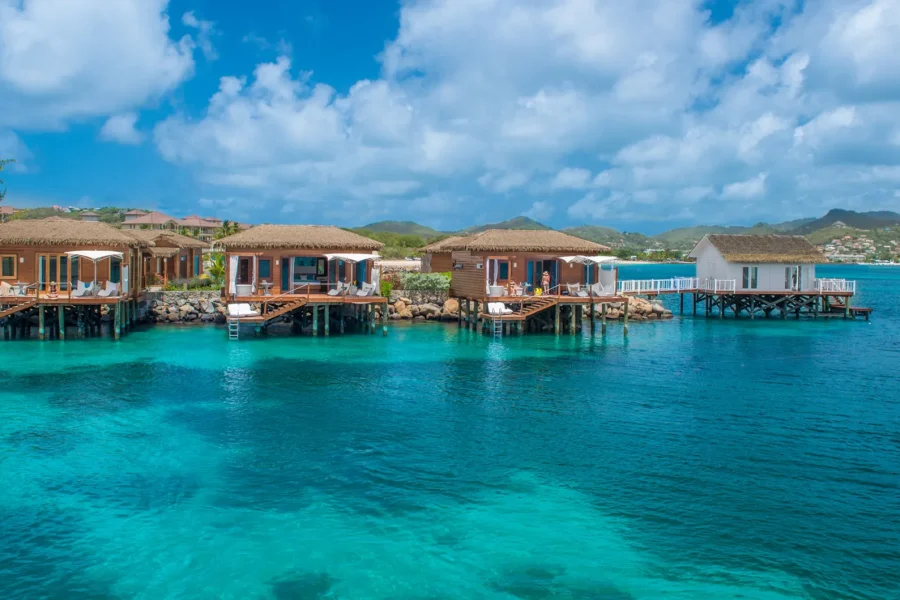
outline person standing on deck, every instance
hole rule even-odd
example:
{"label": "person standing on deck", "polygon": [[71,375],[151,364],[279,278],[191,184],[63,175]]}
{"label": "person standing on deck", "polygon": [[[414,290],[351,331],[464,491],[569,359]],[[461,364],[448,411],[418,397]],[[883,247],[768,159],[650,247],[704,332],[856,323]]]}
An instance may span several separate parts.
{"label": "person standing on deck", "polygon": [[544,271],[542,275],[541,282],[542,291],[545,295],[549,292],[551,281],[551,277],[549,271]]}

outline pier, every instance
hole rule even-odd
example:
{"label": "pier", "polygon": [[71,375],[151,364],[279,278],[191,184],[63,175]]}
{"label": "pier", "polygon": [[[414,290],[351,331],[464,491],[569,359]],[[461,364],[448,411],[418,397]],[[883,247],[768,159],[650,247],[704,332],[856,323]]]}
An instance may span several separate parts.
{"label": "pier", "polygon": [[48,340],[83,339],[107,336],[116,340],[133,328],[139,317],[139,299],[132,295],[101,298],[96,297],[74,298],[36,293],[26,296],[0,297],[0,327],[4,341],[31,339]]}
{"label": "pier", "polygon": [[737,280],[689,277],[678,277],[666,279],[636,280],[619,281],[618,292],[621,296],[643,295],[652,298],[662,295],[679,295],[680,313],[685,314],[685,300],[688,295],[694,316],[701,312],[706,316],[724,318],[729,311],[735,317],[745,316],[753,319],[758,317],[769,318],[774,315],[783,319],[792,316],[798,319],[802,316],[817,318],[827,318],[840,317],[848,319],[863,318],[868,321],[872,308],[852,306],[851,301],[856,292],[856,281],[841,279],[816,279],[811,289],[797,290],[780,290],[738,289]]}

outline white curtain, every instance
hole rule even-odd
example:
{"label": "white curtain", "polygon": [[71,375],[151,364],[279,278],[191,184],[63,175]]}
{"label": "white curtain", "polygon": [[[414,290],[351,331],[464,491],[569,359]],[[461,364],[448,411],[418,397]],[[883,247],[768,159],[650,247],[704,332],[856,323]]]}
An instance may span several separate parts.
{"label": "white curtain", "polygon": [[289,275],[288,290],[282,290],[283,293],[291,292],[294,288],[295,265],[295,261],[294,257],[287,257],[290,262]]}
{"label": "white curtain", "polygon": [[251,283],[252,288],[251,289],[254,295],[257,291],[257,284],[258,262],[258,257],[254,255],[253,260],[253,267]]}
{"label": "white curtain", "polygon": [[234,255],[229,257],[229,276],[230,280],[229,285],[229,293],[236,296],[236,285],[238,274],[238,267],[239,257]]}

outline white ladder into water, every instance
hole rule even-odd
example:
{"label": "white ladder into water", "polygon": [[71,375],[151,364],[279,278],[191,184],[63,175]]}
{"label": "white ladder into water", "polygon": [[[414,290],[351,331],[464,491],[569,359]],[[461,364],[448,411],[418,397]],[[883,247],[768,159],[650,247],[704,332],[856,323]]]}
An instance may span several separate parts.
{"label": "white ladder into water", "polygon": [[239,317],[230,317],[227,322],[229,339],[232,340],[239,340],[239,332],[240,324]]}
{"label": "white ladder into water", "polygon": [[492,331],[494,337],[503,337],[503,323],[502,318],[492,317]]}

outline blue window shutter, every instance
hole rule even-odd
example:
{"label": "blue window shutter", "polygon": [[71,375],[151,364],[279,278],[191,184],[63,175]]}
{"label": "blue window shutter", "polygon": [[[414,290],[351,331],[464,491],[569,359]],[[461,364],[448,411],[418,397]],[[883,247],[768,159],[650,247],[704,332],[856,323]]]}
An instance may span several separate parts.
{"label": "blue window shutter", "polygon": [[526,266],[526,280],[528,284],[533,285],[534,283],[534,261],[527,261]]}

